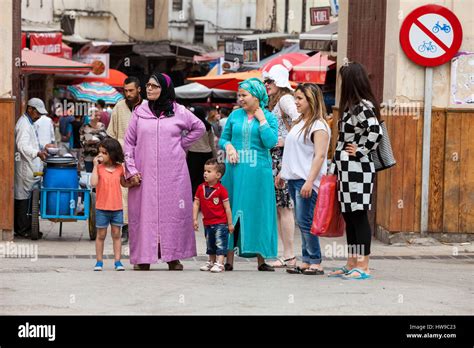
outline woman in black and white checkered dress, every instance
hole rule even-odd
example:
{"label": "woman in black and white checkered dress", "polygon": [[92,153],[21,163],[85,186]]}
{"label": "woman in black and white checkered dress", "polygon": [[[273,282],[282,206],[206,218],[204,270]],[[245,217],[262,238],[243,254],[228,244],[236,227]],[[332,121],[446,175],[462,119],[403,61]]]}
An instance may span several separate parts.
{"label": "woman in black and white checkered dress", "polygon": [[329,276],[341,276],[352,279],[365,279],[370,278],[369,266],[368,268],[371,240],[371,231],[367,215],[367,211],[371,209],[372,197],[375,175],[375,167],[370,155],[371,151],[375,150],[382,136],[382,129],[379,124],[380,109],[372,92],[367,73],[361,64],[353,62],[344,64],[340,69],[341,83],[341,93],[339,109],[342,114],[338,125],[339,135],[334,157],[337,169],[339,191],[338,196],[346,226],[346,232],[349,255],[347,264],[343,267],[332,272]]}

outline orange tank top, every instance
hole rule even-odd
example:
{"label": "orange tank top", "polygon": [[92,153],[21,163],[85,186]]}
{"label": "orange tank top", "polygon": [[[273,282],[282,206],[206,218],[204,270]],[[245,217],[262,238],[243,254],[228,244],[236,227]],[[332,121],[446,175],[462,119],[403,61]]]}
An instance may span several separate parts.
{"label": "orange tank top", "polygon": [[98,170],[98,174],[99,180],[96,189],[96,209],[114,211],[123,210],[122,199],[122,194],[120,180],[124,173],[123,165],[117,165],[112,172],[106,169],[105,165],[99,163]]}

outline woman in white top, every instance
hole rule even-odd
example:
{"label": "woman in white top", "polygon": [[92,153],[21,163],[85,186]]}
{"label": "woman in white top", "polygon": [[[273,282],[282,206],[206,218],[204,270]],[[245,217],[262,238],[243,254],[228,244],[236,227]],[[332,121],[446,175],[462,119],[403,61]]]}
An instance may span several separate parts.
{"label": "woman in white top", "polygon": [[330,129],[325,120],[326,111],[321,89],[315,84],[306,83],[298,86],[295,93],[296,106],[301,115],[294,123],[286,139],[281,173],[276,179],[277,185],[282,185],[282,179],[287,180],[290,194],[294,202],[294,206],[297,223],[301,232],[302,246],[302,264],[298,267],[286,269],[288,273],[299,273],[311,275],[320,275],[324,274],[321,264],[321,251],[318,237],[310,233],[318,192],[321,176],[327,172],[327,154],[330,138]]}
{"label": "woman in white top", "polygon": [[[281,169],[285,141],[292,124],[300,115],[297,110],[293,94],[293,90],[289,81],[289,71],[282,65],[279,64],[274,66],[267,72],[263,72],[264,81],[269,97],[269,104],[268,108],[273,114],[277,116],[278,124],[278,144],[271,150],[273,174],[274,178],[280,173]],[[279,236],[282,242],[283,248],[283,257],[279,257],[276,261],[271,264],[274,268],[282,268],[287,267],[294,268],[296,265],[296,258],[294,252],[294,239],[295,223],[293,211],[294,205],[288,190],[288,186],[286,184],[281,187],[276,187],[276,199]]]}

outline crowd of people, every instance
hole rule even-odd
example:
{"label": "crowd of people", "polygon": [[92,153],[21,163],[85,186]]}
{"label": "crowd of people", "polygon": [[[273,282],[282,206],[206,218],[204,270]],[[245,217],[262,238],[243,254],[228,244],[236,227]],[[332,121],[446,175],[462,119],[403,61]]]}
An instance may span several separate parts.
{"label": "crowd of people", "polygon": [[[369,153],[378,146],[382,133],[379,123],[380,114],[364,66],[354,62],[345,64],[340,70],[341,90],[337,145],[331,161],[327,162],[331,133],[321,88],[317,84],[305,83],[293,89],[290,83],[288,70],[283,65],[276,65],[263,75],[264,82],[254,77],[239,84],[237,105],[232,112],[213,110],[207,114],[205,109],[199,106],[186,107],[177,103],[171,77],[162,73],[152,74],[146,84],[146,99],[140,98],[140,81],[131,76],[124,83],[125,98],[115,106],[110,117],[104,114],[104,104],[92,109],[87,123],[77,118],[62,126],[66,136],[60,140],[83,157],[86,171],[92,172],[91,183],[96,189],[96,222],[97,230],[95,271],[103,270],[103,247],[107,229],[111,224],[116,270],[124,270],[121,260],[121,243],[130,243],[130,262],[135,270],[149,270],[152,263],[167,262],[170,270],[183,271],[181,260],[196,256],[195,231],[199,229],[198,217],[201,212],[205,232],[208,260],[201,270],[216,273],[234,270],[234,254],[244,257],[257,257],[257,271],[271,271],[284,267],[289,274],[321,275],[325,273],[319,238],[310,231],[322,176],[329,171],[338,175],[338,196],[346,226],[348,259],[345,265],[329,273],[330,277],[344,277],[348,279],[366,279],[371,278],[369,264],[371,232],[366,213],[371,207],[375,169]],[[17,124],[17,149],[27,161],[45,158],[50,139],[41,137],[32,145],[35,136],[33,123],[46,124],[44,108],[35,99]],[[29,177],[22,172],[15,193],[19,216],[26,209],[24,200],[28,199]],[[295,220],[301,234],[301,263],[297,262],[294,248]],[[28,230],[24,220],[15,219],[15,230],[20,234]],[[278,257],[278,237],[284,246]],[[32,138],[25,145],[25,131]]]}

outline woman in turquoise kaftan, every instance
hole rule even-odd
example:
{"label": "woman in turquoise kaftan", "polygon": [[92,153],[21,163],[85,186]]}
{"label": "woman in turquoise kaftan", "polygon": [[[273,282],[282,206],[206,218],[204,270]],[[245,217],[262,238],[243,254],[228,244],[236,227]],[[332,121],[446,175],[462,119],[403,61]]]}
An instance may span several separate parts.
{"label": "woman in turquoise kaftan", "polygon": [[277,213],[275,203],[275,194],[270,151],[278,142],[278,123],[276,117],[264,107],[268,104],[268,98],[265,87],[259,79],[250,79],[240,83],[238,98],[242,108],[231,112],[219,142],[219,146],[227,152],[226,170],[222,183],[228,190],[235,232],[229,236],[229,252],[226,266],[226,270],[232,270],[233,256],[234,249],[240,257],[258,257],[258,271],[274,271],[273,267],[265,263],[265,258],[275,258],[277,254]]}

